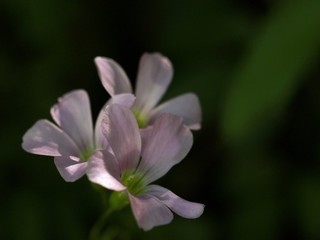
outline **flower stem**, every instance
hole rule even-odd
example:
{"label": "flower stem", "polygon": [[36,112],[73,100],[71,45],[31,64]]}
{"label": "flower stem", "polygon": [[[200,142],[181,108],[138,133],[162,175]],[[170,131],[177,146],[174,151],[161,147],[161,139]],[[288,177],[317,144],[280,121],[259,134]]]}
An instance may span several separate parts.
{"label": "flower stem", "polygon": [[104,226],[106,221],[111,214],[113,213],[113,209],[111,208],[109,208],[100,218],[95,224],[92,228],[90,232],[89,239],[92,240],[100,240],[102,230]]}
{"label": "flower stem", "polygon": [[[113,213],[118,211],[122,209],[129,204],[128,196],[126,191],[114,192],[110,194],[106,194],[105,189],[98,185],[94,184],[92,186],[101,194],[103,207],[107,209],[93,226],[90,231],[89,240],[111,240],[117,237],[119,233],[119,230],[114,221],[107,221]],[[105,225],[110,224],[107,226]]]}

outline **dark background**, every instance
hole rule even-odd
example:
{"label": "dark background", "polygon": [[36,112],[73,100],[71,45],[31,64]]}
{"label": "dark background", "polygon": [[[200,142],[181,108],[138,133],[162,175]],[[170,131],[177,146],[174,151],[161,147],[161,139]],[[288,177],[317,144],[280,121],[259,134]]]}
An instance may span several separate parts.
{"label": "dark background", "polygon": [[0,239],[87,239],[90,228],[102,213],[100,196],[85,178],[73,183],[66,183],[59,175],[50,157],[31,155],[21,149],[22,136],[35,121],[42,118],[50,118],[49,109],[61,95],[74,89],[82,88],[87,90],[91,98],[94,119],[109,96],[99,81],[93,61],[94,56],[106,56],[114,59],[121,64],[134,84],[139,60],[142,53],[158,51],[169,57],[175,67],[175,75],[169,90],[163,100],[187,92],[194,92],[199,96],[203,109],[203,126],[201,131],[194,132],[194,146],[186,159],[157,182],[188,200],[201,202],[206,205],[204,214],[197,220],[187,220],[176,216],[171,224],[157,228],[146,233],[138,229],[129,208],[110,220],[123,225],[119,239],[221,239],[229,240],[320,239],[320,96],[319,92],[320,36],[320,1],[277,0],[237,0],[158,1],[48,0],[1,0],[0,5],[0,88],[1,118],[0,208],[1,212]]}

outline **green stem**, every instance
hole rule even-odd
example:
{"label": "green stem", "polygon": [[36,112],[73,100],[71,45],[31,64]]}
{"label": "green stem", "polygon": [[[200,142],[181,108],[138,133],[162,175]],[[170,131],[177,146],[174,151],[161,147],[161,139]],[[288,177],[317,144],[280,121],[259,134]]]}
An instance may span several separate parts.
{"label": "green stem", "polygon": [[[98,185],[94,184],[92,186],[101,194],[103,206],[106,210],[101,216],[98,220],[93,226],[90,231],[89,240],[99,240],[106,239],[110,240],[115,238],[119,233],[119,229],[114,225],[114,221],[108,221],[108,217],[116,211],[120,210],[129,204],[129,200],[126,191],[117,192],[113,192],[110,194],[106,194],[105,189]],[[109,224],[109,226],[105,225]]]}
{"label": "green stem", "polygon": [[113,209],[111,208],[109,208],[100,218],[95,224],[92,228],[90,232],[89,239],[92,240],[100,240],[102,230],[104,226],[104,224],[108,217],[113,213]]}

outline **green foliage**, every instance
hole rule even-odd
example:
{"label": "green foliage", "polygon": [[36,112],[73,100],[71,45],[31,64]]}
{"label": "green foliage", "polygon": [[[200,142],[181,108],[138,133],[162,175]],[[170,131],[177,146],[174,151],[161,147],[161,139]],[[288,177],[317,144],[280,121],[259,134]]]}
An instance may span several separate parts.
{"label": "green foliage", "polygon": [[253,39],[252,44],[247,55],[235,73],[235,77],[225,98],[225,102],[224,112],[222,116],[222,129],[226,139],[233,139],[242,141],[244,137],[253,135],[263,127],[268,132],[273,122],[279,116],[301,84],[302,78],[306,71],[314,64],[314,60],[319,52],[320,48],[320,33],[319,29],[320,21],[319,17],[320,5],[319,1],[287,1],[284,3],[280,3],[261,26],[258,36]]}

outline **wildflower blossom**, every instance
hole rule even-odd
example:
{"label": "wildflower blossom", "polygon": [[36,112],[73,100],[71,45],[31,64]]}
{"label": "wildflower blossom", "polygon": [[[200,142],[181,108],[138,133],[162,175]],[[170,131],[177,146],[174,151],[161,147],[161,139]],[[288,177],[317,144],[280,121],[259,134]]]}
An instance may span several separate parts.
{"label": "wildflower blossom", "polygon": [[[135,93],[136,97],[136,101],[132,109],[141,128],[154,123],[155,119],[163,113],[171,113],[182,117],[185,124],[189,126],[189,128],[195,130],[200,129],[201,115],[201,110],[198,98],[195,94],[191,93],[184,94],[168,101],[158,106],[156,106],[163,95],[166,91],[171,81],[173,74],[173,68],[169,59],[158,53],[149,54],[148,52],[142,55],[140,60]],[[101,81],[104,87],[111,96],[122,93],[133,93],[129,79],[123,69],[113,60],[109,58],[100,57],[96,57],[95,61]]]}
{"label": "wildflower blossom", "polygon": [[155,226],[167,224],[173,219],[173,215],[172,211],[181,216],[187,218],[197,218],[202,214],[204,205],[187,201],[179,197],[169,190],[165,188],[151,183],[166,174],[173,166],[181,161],[189,151],[193,142],[192,132],[183,123],[182,118],[167,113],[160,116],[156,119],[152,128],[147,128],[140,131],[133,113],[128,108],[115,104],[107,106],[102,126],[102,129],[110,146],[112,151],[103,150],[94,154],[91,159],[87,173],[89,180],[102,186],[108,189],[114,190],[129,198],[132,210],[139,227],[145,230],[149,230]]}
{"label": "wildflower blossom", "polygon": [[[95,133],[94,134],[89,98],[87,94],[84,90],[74,90],[61,97],[58,101],[51,109],[51,114],[53,119],[57,125],[45,119],[38,120],[24,135],[22,146],[25,151],[35,154],[54,157],[54,162],[57,168],[64,180],[72,182],[83,176],[86,172],[88,165],[88,160],[95,150],[105,148],[107,144],[101,130],[102,112],[100,113],[96,123]],[[134,96],[130,94],[122,94],[112,98],[111,103],[117,103],[130,106],[134,103]]]}

